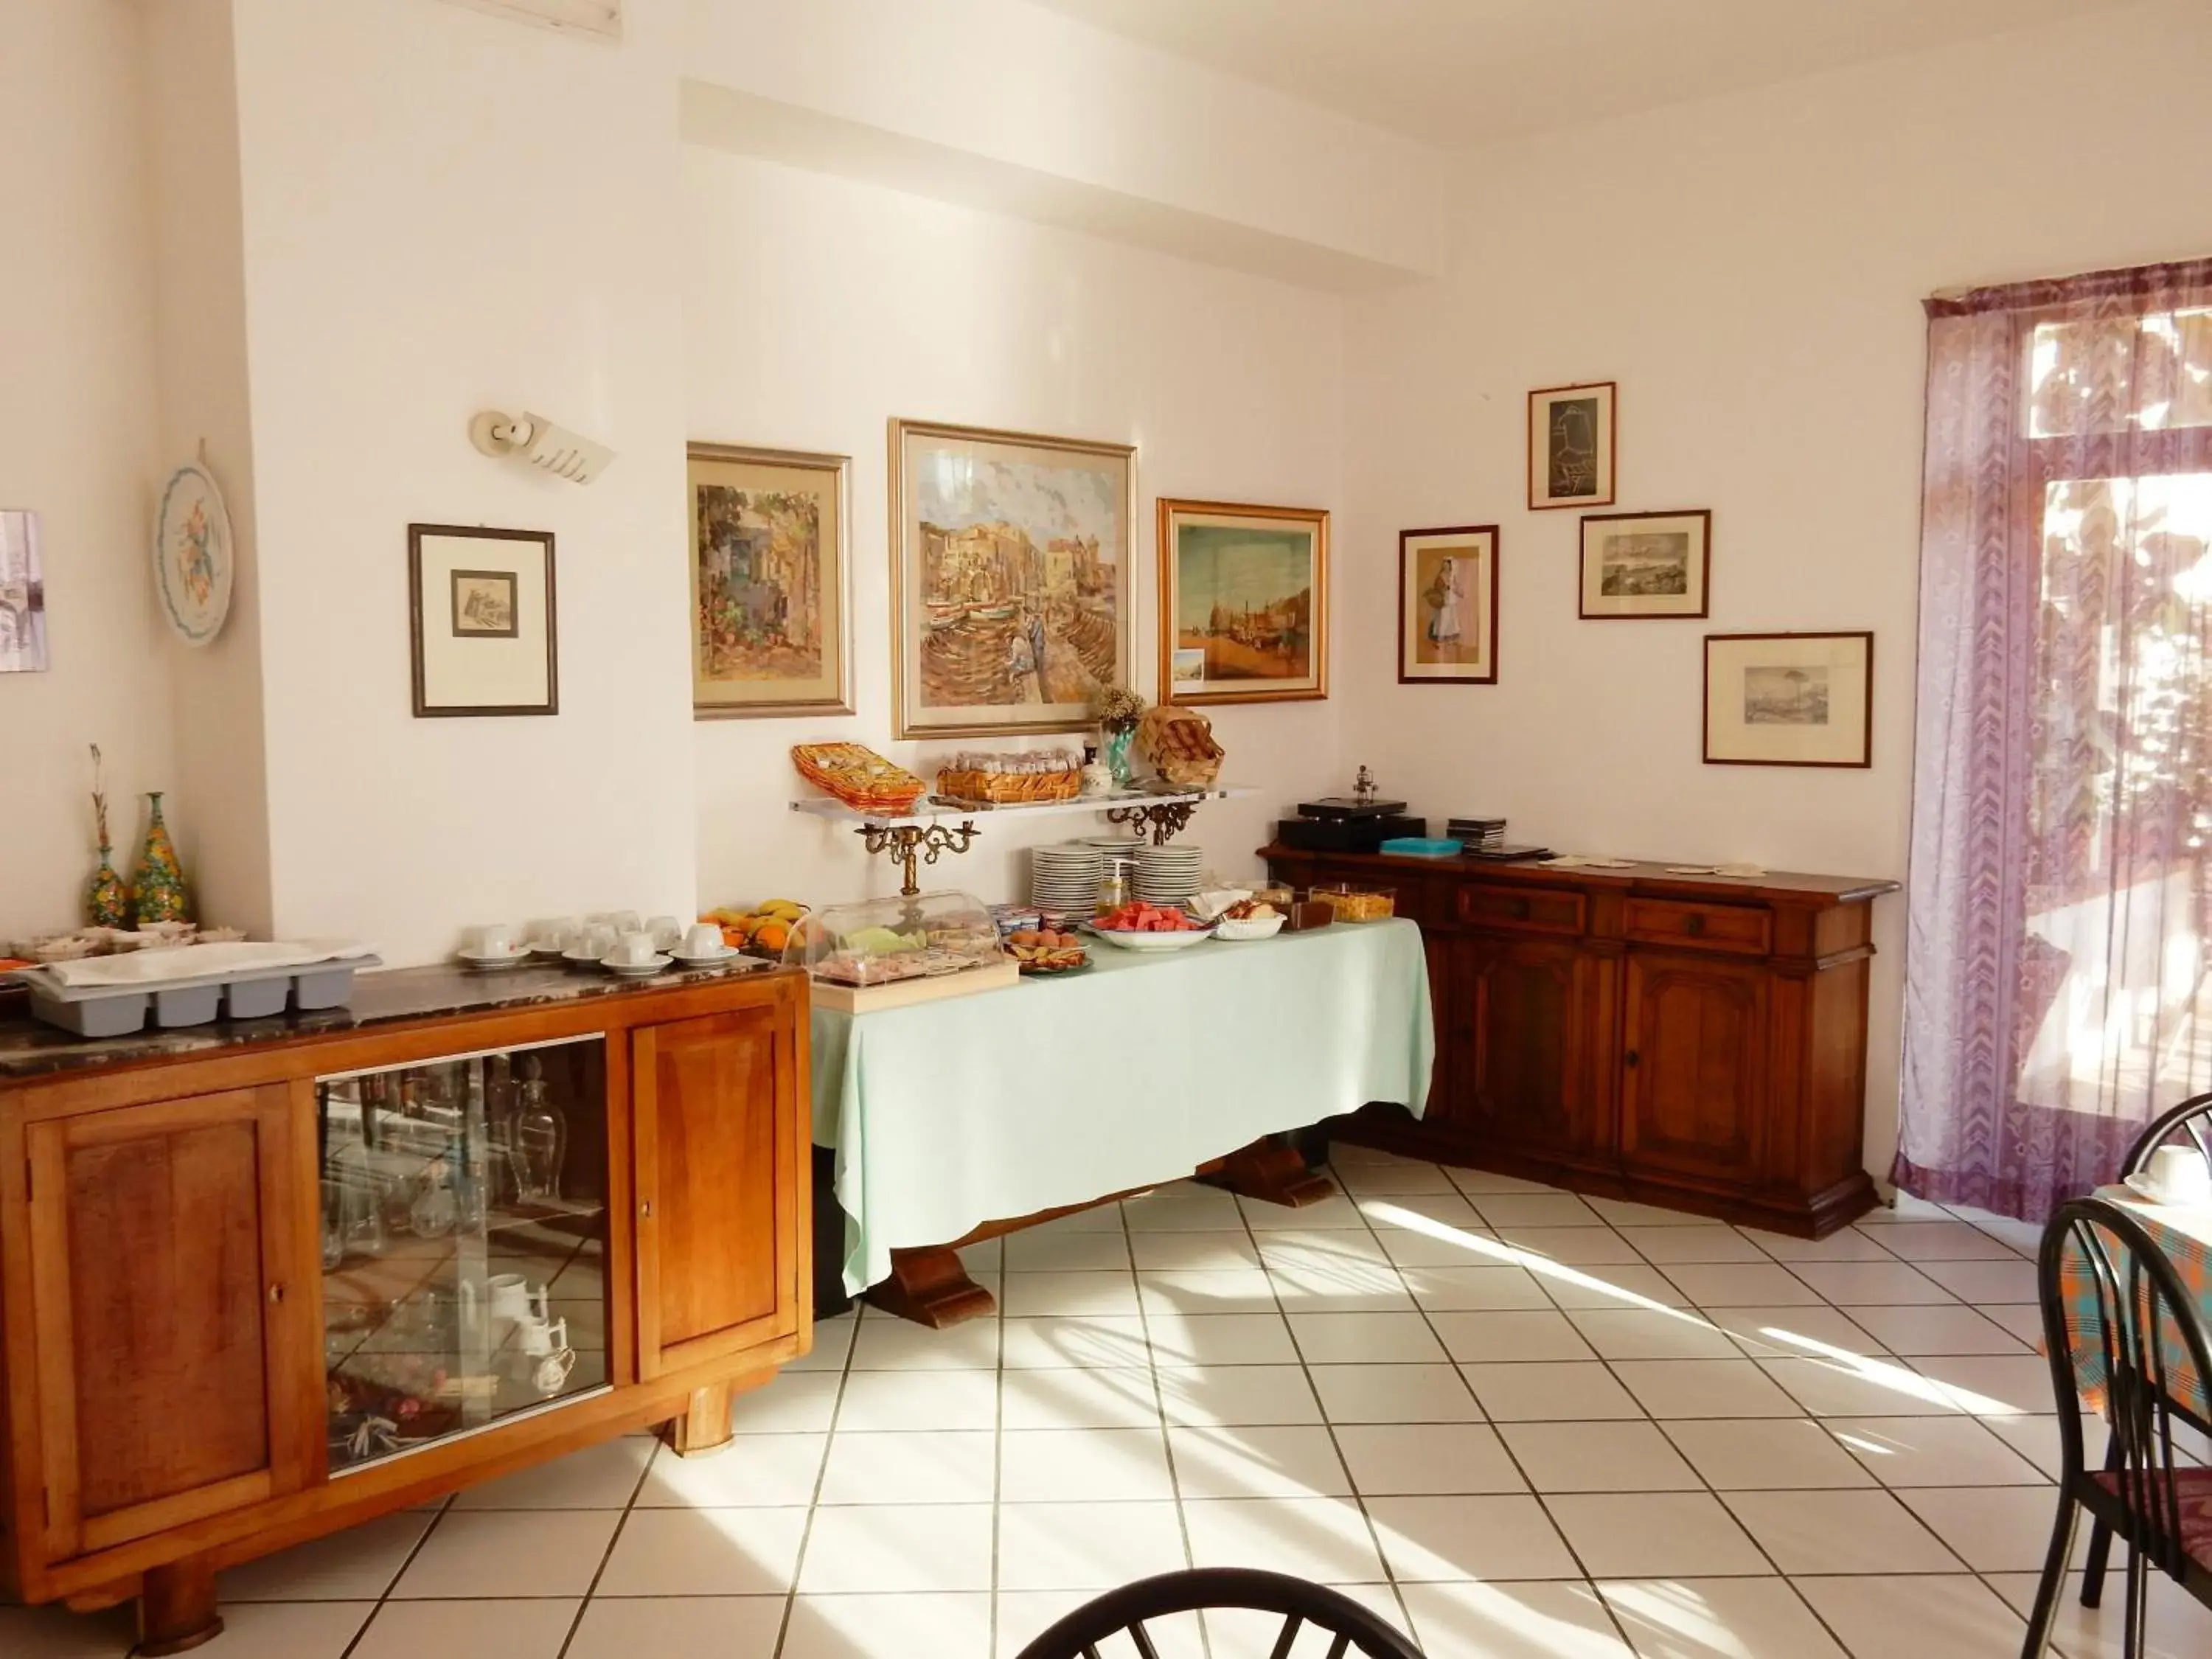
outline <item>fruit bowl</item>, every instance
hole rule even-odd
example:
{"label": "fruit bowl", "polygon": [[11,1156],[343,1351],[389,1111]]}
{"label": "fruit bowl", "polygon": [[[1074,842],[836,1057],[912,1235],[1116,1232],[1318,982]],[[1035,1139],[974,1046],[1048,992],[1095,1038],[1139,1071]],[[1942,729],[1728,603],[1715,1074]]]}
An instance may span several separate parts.
{"label": "fruit bowl", "polygon": [[1282,930],[1287,919],[1285,915],[1279,913],[1266,917],[1225,918],[1216,925],[1216,937],[1226,941],[1248,941],[1271,939]]}
{"label": "fruit bowl", "polygon": [[1183,909],[1137,901],[1096,917],[1089,926],[1096,935],[1124,950],[1157,951],[1182,949],[1212,936],[1212,925],[1200,922]]}
{"label": "fruit bowl", "polygon": [[1165,931],[1110,930],[1093,925],[1096,936],[1121,949],[1140,951],[1164,951],[1185,949],[1214,937],[1214,928],[1204,925],[1186,930]]}

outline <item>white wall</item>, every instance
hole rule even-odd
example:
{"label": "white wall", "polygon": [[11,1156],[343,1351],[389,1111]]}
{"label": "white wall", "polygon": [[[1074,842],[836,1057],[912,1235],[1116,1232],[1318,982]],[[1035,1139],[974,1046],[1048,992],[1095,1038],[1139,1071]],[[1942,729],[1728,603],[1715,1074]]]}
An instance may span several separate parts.
{"label": "white wall", "polygon": [[[1937,288],[2206,253],[2212,233],[2196,164],[2212,149],[2212,9],[2179,0],[1492,148],[1468,157],[1456,205],[1451,276],[1439,285],[1355,301],[1348,341],[1347,513],[1338,613],[1346,688],[1346,750],[1432,815],[1478,810],[1508,814],[1514,833],[1569,849],[1671,858],[1759,860],[1771,867],[1903,878],[1909,812],[1924,336],[1919,299]],[[1620,383],[1619,510],[1710,507],[1715,514],[1710,622],[1578,623],[1577,514],[1525,511],[1525,392],[1534,386],[1608,378]],[[1701,638],[1705,632],[1865,628],[1876,632],[1874,766],[1869,773],[1708,767],[1699,762]],[[1397,686],[1392,666],[1396,531],[1409,526],[1493,521],[1502,525],[1501,684],[1485,689]],[[1867,1158],[1884,1175],[1893,1151],[1903,900],[1879,909]]]}
{"label": "white wall", "polygon": [[41,515],[52,668],[46,673],[0,675],[0,939],[77,924],[94,859],[88,744],[105,751],[117,863],[127,877],[142,823],[137,791],[175,786],[165,658],[159,647],[148,556],[150,476],[156,463],[152,241],[141,124],[145,82],[137,10],[128,0],[10,0],[0,11],[0,507],[36,509]]}
{"label": "white wall", "polygon": [[[787,755],[794,742],[854,738],[933,775],[932,758],[960,744],[891,744],[886,422],[896,416],[1054,433],[1138,445],[1136,684],[1150,696],[1156,678],[1154,501],[1160,494],[1334,507],[1339,503],[1341,302],[1334,297],[860,184],[695,148],[685,154],[684,317],[690,438],[850,454],[857,718],[705,721],[696,726],[701,892],[706,902],[752,902],[777,894],[818,902],[896,890],[887,860],[865,858],[850,830],[790,814],[786,802],[803,792]],[[1337,782],[1337,702],[1210,710],[1228,755],[1224,779],[1263,786],[1259,799],[1208,805],[1186,833],[1227,870],[1249,870],[1273,820],[1301,794]],[[991,900],[1016,896],[1023,878],[1015,848],[1105,829],[1103,820],[1058,817],[1025,827],[994,824],[975,851],[929,873],[924,885],[966,887]]]}
{"label": "white wall", "polygon": [[[670,0],[630,0],[618,47],[424,0],[307,7],[293,0],[234,0],[244,173],[246,288],[268,740],[268,817],[274,923],[282,934],[368,936],[399,963],[441,957],[465,922],[614,908],[682,911],[693,902],[694,812],[686,643],[675,49]],[[406,526],[412,521],[548,530],[556,536],[560,713],[548,717],[414,719],[410,708]],[[465,436],[471,414],[486,407],[532,409],[613,445],[620,459],[587,489],[477,454]]]}

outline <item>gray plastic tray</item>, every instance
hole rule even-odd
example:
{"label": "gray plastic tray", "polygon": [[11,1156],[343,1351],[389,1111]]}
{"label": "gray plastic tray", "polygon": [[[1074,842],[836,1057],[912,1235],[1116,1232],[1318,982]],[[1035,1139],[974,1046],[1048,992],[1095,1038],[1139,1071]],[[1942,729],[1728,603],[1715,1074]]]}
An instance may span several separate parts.
{"label": "gray plastic tray", "polygon": [[219,1015],[237,1019],[273,1017],[290,1007],[307,1012],[343,1006],[349,1002],[356,971],[381,965],[380,958],[372,955],[305,965],[297,969],[257,969],[230,975],[213,975],[160,986],[63,989],[27,971],[17,976],[29,989],[31,1012],[39,1019],[88,1038],[122,1037],[143,1029],[149,1021],[165,1030],[208,1024]]}

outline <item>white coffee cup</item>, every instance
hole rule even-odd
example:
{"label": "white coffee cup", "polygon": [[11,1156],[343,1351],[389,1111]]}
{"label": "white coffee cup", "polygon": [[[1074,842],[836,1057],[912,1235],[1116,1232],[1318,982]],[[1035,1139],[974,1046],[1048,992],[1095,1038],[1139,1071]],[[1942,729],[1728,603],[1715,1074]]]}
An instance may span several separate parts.
{"label": "white coffee cup", "polygon": [[693,925],[684,932],[683,941],[683,953],[691,957],[703,957],[722,954],[726,947],[720,928],[714,923],[702,922]]}
{"label": "white coffee cup", "polygon": [[2168,1144],[2154,1149],[2145,1167],[2146,1186],[2150,1195],[2160,1202],[2184,1205],[2212,1205],[2212,1165],[2195,1147]]}
{"label": "white coffee cup", "polygon": [[659,915],[651,918],[644,924],[644,930],[651,934],[656,951],[672,950],[683,938],[683,927],[673,915]]}
{"label": "white coffee cup", "polygon": [[653,935],[640,929],[623,933],[613,951],[613,959],[623,966],[643,966],[651,963],[658,954]]}
{"label": "white coffee cup", "polygon": [[641,925],[638,913],[632,909],[609,913],[602,918],[619,934],[639,931]]}
{"label": "white coffee cup", "polygon": [[529,925],[526,935],[532,949],[550,951],[563,951],[570,946],[578,927],[577,921],[572,917],[534,919]]}
{"label": "white coffee cup", "polygon": [[468,953],[483,957],[493,957],[511,955],[514,950],[514,928],[508,923],[477,925],[470,928],[465,934]]}

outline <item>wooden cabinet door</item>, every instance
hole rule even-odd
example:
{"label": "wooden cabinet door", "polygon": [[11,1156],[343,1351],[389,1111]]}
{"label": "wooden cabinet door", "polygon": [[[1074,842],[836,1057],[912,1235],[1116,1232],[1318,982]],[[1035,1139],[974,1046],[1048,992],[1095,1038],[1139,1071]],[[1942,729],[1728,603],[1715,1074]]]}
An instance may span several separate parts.
{"label": "wooden cabinet door", "polygon": [[798,1331],[803,1307],[799,1268],[807,1125],[793,1013],[781,1000],[772,1005],[639,1029],[632,1032],[640,1374],[647,1381]]}
{"label": "wooden cabinet door", "polygon": [[321,1343],[313,1328],[316,1261],[310,1206],[316,1193],[311,1131],[283,1085],[35,1122],[26,1127],[33,1317],[49,1560],[68,1559],[298,1490],[320,1475]]}
{"label": "wooden cabinet door", "polygon": [[1589,1154],[1602,1150],[1610,1139],[1595,1060],[1604,997],[1603,978],[1612,964],[1571,943],[1471,934],[1460,941],[1452,968],[1452,997],[1462,1026],[1453,1047],[1458,1071],[1447,1094],[1447,1118],[1490,1143],[1532,1152]]}
{"label": "wooden cabinet door", "polygon": [[1704,957],[1631,951],[1626,971],[1623,1103],[1623,1152],[1628,1162],[1737,1182],[1758,1176],[1764,1152],[1769,983],[1766,970],[1759,965]]}

